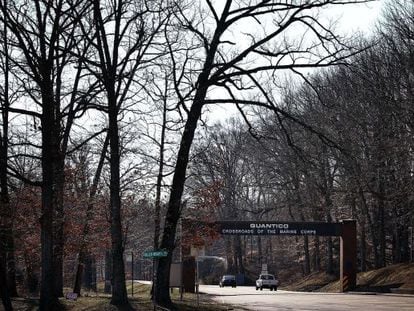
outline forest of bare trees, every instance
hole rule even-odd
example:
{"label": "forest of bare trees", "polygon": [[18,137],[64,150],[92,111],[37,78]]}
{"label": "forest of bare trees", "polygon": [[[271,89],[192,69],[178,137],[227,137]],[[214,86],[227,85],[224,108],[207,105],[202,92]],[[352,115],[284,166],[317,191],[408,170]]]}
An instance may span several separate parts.
{"label": "forest of bare trees", "polygon": [[[193,169],[193,187],[206,187],[220,180],[224,185],[220,192],[222,203],[219,215],[220,219],[279,219],[297,221],[317,221],[336,222],[342,219],[356,219],[358,226],[358,259],[360,272],[390,264],[410,261],[410,255],[413,221],[412,136],[413,72],[413,7],[403,2],[389,7],[375,34],[368,39],[358,38],[358,44],[370,48],[350,58],[350,65],[326,69],[313,74],[304,83],[287,85],[278,106],[290,115],[275,115],[262,109],[256,109],[248,126],[238,122],[212,128],[197,145],[198,154]],[[300,253],[302,268],[305,274],[322,269],[331,273],[339,267],[333,266],[334,256],[338,256],[338,244],[327,238],[323,246],[317,237],[311,240],[306,237],[298,243],[302,245]],[[259,239],[255,244],[259,254],[264,247]],[[235,264],[235,273],[240,271]],[[231,252],[238,252],[235,246]]]}
{"label": "forest of bare trees", "polygon": [[[154,289],[155,303],[173,308],[168,287],[170,266],[178,237],[177,229],[181,216],[225,220],[273,220],[334,222],[351,218],[357,221],[359,271],[412,260],[412,232],[414,225],[413,131],[414,73],[414,6],[411,0],[388,1],[373,33],[348,38],[341,36],[321,18],[333,5],[365,5],[366,0],[218,1],[50,0],[0,0],[0,110],[0,293],[5,310],[13,310],[11,296],[39,296],[39,310],[62,310],[59,300],[67,289],[81,295],[81,288],[96,289],[96,278],[100,273],[113,305],[128,307],[126,257],[133,253],[141,256],[147,249],[166,249],[169,255],[159,259]],[[338,242],[334,238],[298,237],[285,242],[272,238],[233,237],[208,243],[216,254],[227,257],[229,272],[245,274],[250,268],[268,262],[278,267],[290,266],[301,275],[321,270],[337,274]],[[239,114],[213,125],[208,119],[218,107],[234,106]],[[285,243],[295,243],[282,259],[279,254]]]}

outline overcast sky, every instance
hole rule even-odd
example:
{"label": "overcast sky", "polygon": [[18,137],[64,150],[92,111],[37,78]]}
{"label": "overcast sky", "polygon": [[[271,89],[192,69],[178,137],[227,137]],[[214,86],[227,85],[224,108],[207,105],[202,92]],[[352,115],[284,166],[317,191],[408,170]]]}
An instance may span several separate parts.
{"label": "overcast sky", "polygon": [[378,0],[366,4],[350,5],[339,5],[335,6],[331,9],[333,18],[340,18],[339,23],[339,27],[340,31],[348,34],[349,36],[358,31],[365,33],[369,33],[373,31],[376,22],[379,18],[381,14],[382,9],[386,1],[384,0]]}

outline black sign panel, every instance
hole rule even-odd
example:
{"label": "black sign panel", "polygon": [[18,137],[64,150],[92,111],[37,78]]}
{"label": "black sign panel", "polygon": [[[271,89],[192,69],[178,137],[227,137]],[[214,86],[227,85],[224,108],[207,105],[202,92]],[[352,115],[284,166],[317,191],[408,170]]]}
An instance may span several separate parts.
{"label": "black sign panel", "polygon": [[342,223],[309,222],[283,222],[274,221],[276,222],[268,221],[221,221],[216,223],[219,231],[223,235],[292,235],[296,236],[298,235],[329,236],[341,236]]}

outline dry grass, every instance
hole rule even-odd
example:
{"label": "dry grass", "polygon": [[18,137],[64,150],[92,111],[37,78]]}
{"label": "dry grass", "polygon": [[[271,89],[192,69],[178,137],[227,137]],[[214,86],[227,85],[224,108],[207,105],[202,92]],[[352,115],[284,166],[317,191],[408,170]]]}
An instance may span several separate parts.
{"label": "dry grass", "polygon": [[[414,289],[414,263],[409,264],[398,264],[389,266],[381,269],[358,273],[357,278],[357,290],[361,291],[390,292],[392,288],[409,289]],[[297,282],[283,288],[282,289],[302,291],[312,291],[335,292],[339,292],[340,286],[339,280],[335,276],[329,275],[323,272],[312,274]]]}
{"label": "dry grass", "polygon": [[329,284],[337,279],[336,276],[330,275],[324,272],[315,272],[289,285],[285,286],[281,285],[281,289],[285,290],[300,291],[314,291],[319,289]]}
{"label": "dry grass", "polygon": [[[101,293],[89,292],[85,292],[75,301],[68,300],[64,298],[60,299],[61,306],[62,311],[116,311],[131,310],[131,308],[124,309],[116,307],[110,304],[110,295]],[[203,311],[222,311],[231,309],[231,306],[219,306],[205,295],[200,295],[200,299],[198,302],[196,294],[184,294],[182,300],[180,300],[181,297],[176,288],[171,296],[173,301],[179,310],[186,311],[192,311],[196,310]],[[132,295],[132,287],[130,281],[127,287],[130,303],[133,310],[148,311],[153,311],[153,306],[150,297],[150,286],[138,283],[134,283],[134,287],[133,298]],[[17,298],[13,300],[13,306],[15,310],[22,311],[34,311],[38,309],[38,299],[30,298]],[[99,290],[102,286],[98,286]]]}
{"label": "dry grass", "polygon": [[[391,292],[391,290],[395,288],[404,289],[414,289],[414,263],[406,264],[398,264],[389,266],[379,269],[358,273],[357,278],[357,291],[387,292]],[[338,292],[340,287],[339,280],[322,288],[321,291]]]}

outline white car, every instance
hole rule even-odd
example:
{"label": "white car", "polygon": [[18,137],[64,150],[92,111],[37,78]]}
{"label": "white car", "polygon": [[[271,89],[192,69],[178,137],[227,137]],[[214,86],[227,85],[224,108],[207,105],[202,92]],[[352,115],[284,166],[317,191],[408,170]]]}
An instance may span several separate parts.
{"label": "white car", "polygon": [[272,290],[276,291],[279,285],[279,281],[276,279],[274,275],[270,274],[260,274],[258,279],[256,281],[256,290],[261,290],[264,288],[269,288],[272,292]]}

